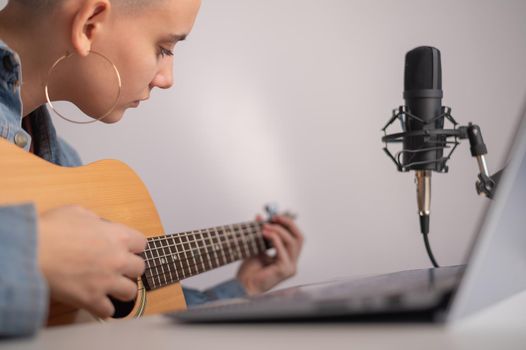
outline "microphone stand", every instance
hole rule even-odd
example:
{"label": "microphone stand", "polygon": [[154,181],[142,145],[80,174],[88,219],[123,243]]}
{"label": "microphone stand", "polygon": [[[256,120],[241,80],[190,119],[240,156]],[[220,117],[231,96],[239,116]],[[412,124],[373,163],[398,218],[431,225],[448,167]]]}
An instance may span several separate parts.
{"label": "microphone stand", "polygon": [[[444,173],[448,172],[447,163],[462,139],[469,139],[471,154],[477,161],[479,169],[478,179],[476,183],[476,190],[479,195],[483,195],[490,199],[494,198],[501,177],[505,169],[499,171],[491,176],[489,172],[485,156],[488,152],[479,126],[471,123],[466,126],[459,126],[451,114],[451,108],[442,106],[442,113],[429,123],[434,123],[436,119],[445,119],[453,123],[453,129],[427,129],[411,131],[407,131],[406,124],[406,118],[421,119],[411,113],[406,106],[401,106],[397,109],[393,110],[393,114],[382,130],[384,134],[381,141],[386,144],[383,149],[387,156],[393,161],[400,172],[410,171],[416,165],[436,163],[436,171]],[[403,143],[406,137],[418,137],[435,138],[435,149],[443,149],[450,148],[449,153],[441,158],[424,162],[405,164],[401,158],[407,152],[415,153],[429,150],[409,150],[403,149],[394,155],[388,150],[388,143]],[[439,267],[434,257],[428,240],[429,226],[429,211],[420,214],[420,224],[427,252],[434,267]],[[422,171],[416,171],[417,193],[426,185],[425,179],[430,179],[430,171],[427,177]],[[401,121],[402,132],[387,135],[387,129],[397,120]],[[421,207],[429,209],[429,198],[425,197],[422,204],[419,195],[419,209]],[[448,138],[455,138],[450,142]],[[424,193],[430,193],[430,189]]]}
{"label": "microphone stand", "polygon": [[500,179],[505,169],[502,169],[493,175],[491,176],[489,173],[485,157],[488,152],[482,136],[481,130],[479,126],[471,123],[466,127],[461,127],[457,129],[460,131],[459,139],[469,139],[471,152],[472,156],[476,158],[479,169],[478,181],[476,183],[476,190],[479,195],[483,195],[490,199],[494,198]]}

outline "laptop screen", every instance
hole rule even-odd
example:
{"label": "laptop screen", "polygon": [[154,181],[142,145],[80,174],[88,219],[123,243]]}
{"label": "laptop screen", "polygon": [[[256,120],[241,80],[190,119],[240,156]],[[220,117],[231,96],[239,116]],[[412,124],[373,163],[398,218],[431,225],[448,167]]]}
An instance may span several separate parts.
{"label": "laptop screen", "polygon": [[453,303],[448,319],[453,321],[463,317],[522,291],[526,290],[526,224],[526,217],[525,213],[526,203],[526,106],[508,152],[508,162],[497,188],[497,194],[484,216],[482,223],[469,256],[468,265]]}

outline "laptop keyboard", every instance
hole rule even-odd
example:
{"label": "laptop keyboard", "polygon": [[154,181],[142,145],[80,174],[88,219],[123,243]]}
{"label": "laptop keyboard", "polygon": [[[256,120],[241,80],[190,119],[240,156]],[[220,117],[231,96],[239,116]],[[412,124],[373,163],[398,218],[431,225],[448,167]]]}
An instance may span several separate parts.
{"label": "laptop keyboard", "polygon": [[443,302],[444,298],[450,296],[456,286],[463,271],[463,267],[447,268],[405,271],[388,274],[314,284],[283,289],[268,293],[257,297],[226,300],[209,303],[170,315],[179,321],[197,322],[208,322],[250,320],[265,320],[289,318],[298,318],[342,316],[349,314],[359,314],[423,310],[432,308]]}

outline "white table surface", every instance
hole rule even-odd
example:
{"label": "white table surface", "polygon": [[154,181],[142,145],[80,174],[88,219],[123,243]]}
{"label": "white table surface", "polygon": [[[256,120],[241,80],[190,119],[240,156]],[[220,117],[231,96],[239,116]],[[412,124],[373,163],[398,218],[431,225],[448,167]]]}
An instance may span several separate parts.
{"label": "white table surface", "polygon": [[29,339],[4,341],[0,341],[0,349],[26,350],[93,349],[146,349],[150,350],[175,349],[288,349],[293,350],[316,349],[409,349],[427,350],[432,349],[467,349],[471,350],[490,349],[515,349],[526,350],[526,291],[516,296],[493,306],[453,325],[395,324],[383,324],[379,325],[347,323],[281,324],[219,325],[190,325],[178,324],[163,316],[153,316],[140,319],[100,324],[96,323],[42,330],[38,336]]}

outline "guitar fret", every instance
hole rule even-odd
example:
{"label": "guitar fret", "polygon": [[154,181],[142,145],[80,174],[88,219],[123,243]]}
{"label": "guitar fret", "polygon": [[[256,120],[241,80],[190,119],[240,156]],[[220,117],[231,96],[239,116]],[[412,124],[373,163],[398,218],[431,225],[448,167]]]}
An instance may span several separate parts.
{"label": "guitar fret", "polygon": [[153,257],[153,261],[155,265],[156,266],[156,271],[160,271],[158,269],[160,268],[161,273],[158,273],[157,278],[159,281],[159,287],[163,286],[162,279],[161,281],[161,276],[165,276],[164,275],[163,267],[158,263],[160,263],[159,258],[159,248],[157,247],[157,243],[160,238],[161,237],[156,237],[158,238],[153,240],[153,248],[152,253]]}
{"label": "guitar fret", "polygon": [[[212,248],[212,252],[213,252],[216,264],[215,268],[221,266],[218,259],[217,253],[213,246],[213,242],[211,241],[209,229],[208,231],[207,229],[206,234],[206,238],[208,241],[208,243],[205,242],[206,246],[206,247],[210,246]],[[207,247],[207,252],[208,252],[208,248]]]}
{"label": "guitar fret", "polygon": [[[162,284],[159,276],[160,276],[158,269],[157,264],[155,260],[156,258],[154,254],[154,251],[150,249],[150,253],[153,259],[154,264],[156,273],[156,275],[158,282],[158,286],[159,288]],[[151,241],[155,249],[155,239],[154,239]]]}
{"label": "guitar fret", "polygon": [[202,244],[201,239],[201,234],[199,230],[194,233],[194,237],[197,248],[196,249],[199,260],[201,261],[200,265],[202,266],[202,272],[205,272],[209,270],[207,266],[206,258]]}
{"label": "guitar fret", "polygon": [[261,252],[264,252],[266,250],[265,247],[265,243],[264,238],[261,231],[260,227],[258,227],[255,233],[258,240],[258,242],[260,245]]}
{"label": "guitar fret", "polygon": [[232,233],[233,233],[234,242],[236,246],[237,250],[239,254],[238,259],[242,259],[247,256],[245,255],[244,255],[242,250],[242,246],[239,241],[237,233],[238,229],[238,228],[233,225],[231,225],[232,229],[233,229]]}
{"label": "guitar fret", "polygon": [[187,264],[188,270],[188,277],[192,276],[192,270],[189,261],[187,253],[189,245],[188,245],[186,236],[182,235],[181,236],[181,242],[183,242],[182,244],[184,256],[185,256],[185,260]]}
{"label": "guitar fret", "polygon": [[179,276],[178,269],[176,263],[178,260],[179,262],[179,254],[177,248],[177,246],[175,242],[173,234],[168,237],[171,239],[173,246],[174,250],[175,248],[175,253],[171,251],[172,254],[171,255],[173,264],[175,268],[175,273],[178,281],[182,279]]}
{"label": "guitar fret", "polygon": [[210,264],[212,267],[214,269],[221,266],[217,258],[217,255],[213,248],[213,244],[210,243],[210,234],[209,229],[205,229],[203,235],[203,241],[209,258]]}
{"label": "guitar fret", "polygon": [[155,281],[151,275],[152,268],[151,267],[150,262],[152,257],[149,257],[148,255],[149,251],[151,256],[151,252],[148,250],[150,249],[145,249],[144,253],[146,258],[148,269],[150,276],[147,275],[147,280],[152,289],[156,287],[156,285]]}
{"label": "guitar fret", "polygon": [[[197,262],[195,251],[196,247],[197,249],[197,244],[195,243],[195,239],[194,241],[190,241],[190,238],[194,239],[193,235],[191,238],[188,235],[187,237],[188,239],[190,243],[189,242],[190,248],[190,254],[192,257],[192,259],[194,262],[195,275],[199,274],[199,265]],[[188,234],[191,234],[191,232],[188,232]]]}
{"label": "guitar fret", "polygon": [[197,261],[194,252],[194,248],[191,241],[190,232],[186,232],[187,243],[188,249],[188,253],[193,263],[192,263],[189,259],[188,264],[191,269],[195,270],[195,272],[190,271],[190,275],[192,276],[200,273],[199,272]]}
{"label": "guitar fret", "polygon": [[233,239],[236,246],[237,252],[238,250],[238,254],[237,258],[239,259],[243,259],[245,256],[243,252],[242,246],[239,241],[238,231],[238,227],[237,227],[234,225],[230,225]]}
{"label": "guitar fret", "polygon": [[167,271],[168,269],[169,279],[169,283],[173,282],[174,280],[170,266],[168,260],[171,255],[171,253],[168,246],[169,242],[168,242],[166,237],[164,237],[159,241],[161,241],[163,256],[160,260],[161,264],[166,265]]}
{"label": "guitar fret", "polygon": [[232,256],[233,260],[234,261],[240,258],[241,258],[241,253],[237,242],[233,234],[232,229],[230,225],[228,225],[227,227],[226,225],[226,230],[227,238],[230,242],[230,244],[234,246],[234,252]]}
{"label": "guitar fret", "polygon": [[168,271],[169,278],[168,279],[168,284],[170,284],[177,280],[176,279],[173,274],[174,267],[173,265],[173,261],[171,260],[171,256],[172,254],[170,248],[170,244],[166,235],[162,239],[163,246],[162,250],[164,254],[162,258],[163,259],[163,263]]}
{"label": "guitar fret", "polygon": [[224,265],[222,260],[220,254],[217,253],[221,251],[221,250],[217,242],[217,236],[214,236],[215,230],[216,229],[212,228],[209,231],[209,239],[211,243],[212,251],[213,251],[218,262],[218,266],[220,266]]}
{"label": "guitar fret", "polygon": [[[200,255],[199,245],[197,241],[196,231],[195,231],[191,233],[193,241],[191,242],[191,246],[192,254],[194,258],[195,264],[196,269],[198,274],[205,271],[207,270],[203,264],[203,260],[201,254]],[[198,270],[202,267],[202,271]],[[198,258],[200,262],[197,261],[197,257]]]}
{"label": "guitar fret", "polygon": [[266,250],[266,244],[261,231],[262,223],[253,222],[228,225],[170,235],[148,238],[148,248],[141,254],[146,262],[146,270],[143,277],[148,289],[156,289],[209,270],[226,265],[232,262],[262,253]]}
{"label": "guitar fret", "polygon": [[240,230],[240,235],[243,248],[244,246],[245,254],[245,258],[249,257],[253,255],[248,244],[247,238],[246,236],[248,232],[248,229],[246,225],[242,224],[239,226]]}
{"label": "guitar fret", "polygon": [[196,235],[197,242],[199,247],[199,249],[203,262],[204,268],[205,266],[205,271],[209,271],[209,270],[213,269],[209,255],[207,249],[206,244],[203,239],[203,232],[201,229]]}
{"label": "guitar fret", "polygon": [[215,229],[214,227],[215,237],[215,249],[220,251],[221,253],[222,259],[223,257],[222,265],[226,265],[228,262],[227,257],[226,259],[225,249],[223,249],[220,236],[219,237],[219,232],[217,226]]}
{"label": "guitar fret", "polygon": [[[194,249],[195,248],[192,243],[195,243],[191,241],[191,236],[190,238],[189,233],[186,233],[186,237],[188,240],[189,251],[188,252],[191,257],[193,261],[193,265],[192,266],[195,270],[195,274],[199,274],[199,271],[197,261],[195,256]],[[192,275],[194,275],[193,273]]]}
{"label": "guitar fret", "polygon": [[230,263],[236,260],[234,257],[235,253],[232,243],[229,238],[229,231],[225,228],[227,227],[222,227],[221,232],[222,234],[220,238],[223,243],[224,241],[224,243],[228,249],[227,253],[227,262]]}
{"label": "guitar fret", "polygon": [[200,238],[199,241],[202,245],[202,249],[204,250],[204,254],[203,255],[207,258],[208,262],[208,266],[206,269],[206,270],[210,270],[214,268],[211,257],[209,253],[207,245],[205,241],[205,236],[206,230],[202,230],[199,234]]}
{"label": "guitar fret", "polygon": [[169,284],[167,282],[166,273],[165,273],[162,259],[161,255],[159,253],[159,248],[157,245],[157,243],[159,243],[162,249],[162,244],[160,239],[154,241],[154,245],[156,249],[155,252],[157,255],[157,259],[159,263],[161,269],[165,284]]}
{"label": "guitar fret", "polygon": [[184,268],[184,260],[182,257],[182,252],[184,249],[179,250],[178,245],[180,245],[182,249],[182,245],[181,241],[180,236],[172,235],[174,236],[172,236],[174,240],[177,239],[178,243],[176,241],[175,248],[180,262],[181,270],[180,270],[183,276],[183,278],[186,278],[186,274]]}
{"label": "guitar fret", "polygon": [[240,228],[241,239],[243,243],[244,247],[246,253],[245,258],[251,256],[252,254],[252,252],[251,252],[248,244],[246,238],[246,226],[241,225]]}
{"label": "guitar fret", "polygon": [[[199,267],[200,265],[203,269],[202,273],[203,272],[206,271],[206,266],[202,257],[197,239],[197,230],[192,233],[193,242],[192,247],[192,253],[194,257],[194,260],[196,264],[196,268],[199,274]],[[195,260],[195,256],[197,256],[201,262],[202,263],[198,263],[196,258]]]}
{"label": "guitar fret", "polygon": [[250,242],[253,248],[254,252],[255,256],[256,255],[261,252],[258,249],[256,241],[255,232],[253,231],[251,231],[255,228],[251,226],[253,225],[249,225],[250,228],[249,235]]}

